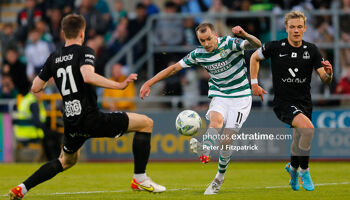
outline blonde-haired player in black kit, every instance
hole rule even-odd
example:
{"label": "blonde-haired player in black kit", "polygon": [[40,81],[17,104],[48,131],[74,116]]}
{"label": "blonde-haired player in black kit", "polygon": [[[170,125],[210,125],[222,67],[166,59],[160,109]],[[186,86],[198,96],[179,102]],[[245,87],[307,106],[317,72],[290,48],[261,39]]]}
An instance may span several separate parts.
{"label": "blonde-haired player in black kit", "polygon": [[[262,97],[267,92],[258,85],[258,79],[259,63],[261,60],[271,58],[271,67],[273,79],[274,99],[274,112],[279,119],[293,127],[293,139],[291,147],[291,161],[285,168],[291,177],[290,184],[293,190],[299,190],[299,178],[300,176],[303,188],[309,191],[314,190],[314,185],[311,178],[308,165],[309,161],[309,154],[314,133],[314,127],[311,120],[312,112],[312,104],[310,90],[310,83],[313,70],[317,72],[324,83],[329,84],[332,80],[333,75],[332,66],[328,61],[324,61],[318,49],[314,44],[307,42],[302,39],[306,29],[306,17],[302,12],[292,11],[285,15],[285,27],[288,34],[288,38],[277,41],[272,41],[265,44],[253,53],[250,64],[251,84],[253,95]],[[300,172],[297,171],[300,166]]]}
{"label": "blonde-haired player in black kit", "polygon": [[134,113],[117,112],[105,113],[100,112],[97,106],[97,99],[95,86],[113,89],[123,89],[127,87],[129,83],[137,79],[137,74],[130,74],[125,81],[119,83],[105,78],[95,73],[94,69],[95,57],[95,52],[89,47],[82,46],[84,40],[85,26],[85,19],[80,15],[71,14],[63,18],[62,23],[62,29],[64,33],[65,41],[65,46],[50,55],[38,76],[34,79],[31,91],[35,93],[43,90],[48,80],[53,77],[57,86],[61,93],[64,104],[64,139],[62,152],[59,158],[48,162],[39,168],[35,173],[22,183],[10,190],[9,194],[10,200],[17,199],[22,199],[25,194],[32,188],[39,184],[52,178],[59,173],[72,167],[78,161],[78,151],[88,138],[108,137],[112,138],[119,137],[128,132],[135,132],[133,142],[134,166],[134,176],[131,185],[132,190],[141,190],[151,192],[164,192],[166,188],[153,182],[146,174],[146,167],[150,152],[150,146],[151,134],[153,127],[153,121],[146,116]]}

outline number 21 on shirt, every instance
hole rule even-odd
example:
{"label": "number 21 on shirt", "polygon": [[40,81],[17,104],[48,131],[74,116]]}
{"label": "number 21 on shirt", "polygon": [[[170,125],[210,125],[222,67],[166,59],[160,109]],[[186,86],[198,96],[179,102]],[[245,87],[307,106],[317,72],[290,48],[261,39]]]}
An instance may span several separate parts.
{"label": "number 21 on shirt", "polygon": [[[62,77],[61,91],[63,97],[64,96],[71,94],[71,92],[72,90],[72,93],[76,93],[78,91],[74,79],[72,71],[72,65],[70,65],[65,68],[59,68],[57,71],[57,77],[60,78]],[[70,83],[71,89],[67,88],[66,89],[67,73],[68,75],[69,81]]]}

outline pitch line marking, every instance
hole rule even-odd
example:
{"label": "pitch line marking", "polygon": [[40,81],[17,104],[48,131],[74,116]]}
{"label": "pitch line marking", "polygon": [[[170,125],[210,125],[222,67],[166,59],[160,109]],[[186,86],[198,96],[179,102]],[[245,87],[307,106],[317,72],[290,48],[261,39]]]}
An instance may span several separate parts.
{"label": "pitch line marking", "polygon": [[[44,194],[45,193],[39,194],[30,194],[30,196],[47,196],[62,195],[66,195],[85,194],[89,194],[108,193],[114,193],[129,192],[132,190],[116,190],[112,191],[95,191],[77,192],[60,192]],[[291,186],[286,186],[274,186],[256,187],[234,187],[231,189],[269,189],[284,188],[288,188]],[[349,185],[350,183],[350,182],[341,182],[339,183],[323,183],[315,184],[315,186],[320,186],[339,185]],[[191,188],[177,188],[172,189],[168,189],[167,191],[180,191],[191,190]],[[1,196],[9,196],[6,194],[4,195],[0,195]]]}

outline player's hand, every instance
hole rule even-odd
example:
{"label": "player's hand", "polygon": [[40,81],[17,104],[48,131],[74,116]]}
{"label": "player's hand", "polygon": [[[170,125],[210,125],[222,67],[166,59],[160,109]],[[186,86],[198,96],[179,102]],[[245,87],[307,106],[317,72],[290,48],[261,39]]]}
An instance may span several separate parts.
{"label": "player's hand", "polygon": [[321,61],[321,63],[325,71],[328,75],[332,75],[333,73],[333,71],[332,66],[328,60],[324,61]]}
{"label": "player's hand", "polygon": [[252,87],[252,91],[254,96],[260,96],[261,98],[262,103],[264,101],[263,94],[267,94],[267,92],[261,87],[257,84],[253,84],[251,85]]}
{"label": "player's hand", "polygon": [[145,97],[146,95],[146,97],[149,96],[150,91],[150,87],[148,83],[149,82],[147,82],[143,84],[140,90],[140,94],[139,95],[141,99],[144,99]]}
{"label": "player's hand", "polygon": [[235,36],[237,36],[245,38],[248,34],[248,33],[244,31],[244,29],[239,26],[236,26],[232,28],[232,31]]}
{"label": "player's hand", "polygon": [[129,75],[124,81],[120,83],[120,86],[122,90],[126,88],[129,84],[130,83],[138,79],[137,78],[138,75],[134,73],[133,73]]}

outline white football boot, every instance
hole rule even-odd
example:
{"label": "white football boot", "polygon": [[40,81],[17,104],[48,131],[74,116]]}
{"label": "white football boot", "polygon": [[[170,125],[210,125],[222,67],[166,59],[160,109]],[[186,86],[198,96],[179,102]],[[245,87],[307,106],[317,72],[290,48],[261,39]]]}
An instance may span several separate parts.
{"label": "white football boot", "polygon": [[137,182],[135,178],[134,177],[131,183],[131,188],[136,191],[146,191],[154,193],[160,193],[166,191],[166,187],[163,186],[158,184],[153,181],[147,175],[147,178],[141,182]]}
{"label": "white football boot", "polygon": [[224,180],[221,181],[216,178],[210,183],[210,184],[206,190],[205,189],[204,195],[213,195],[218,193],[221,186],[224,181]]}

